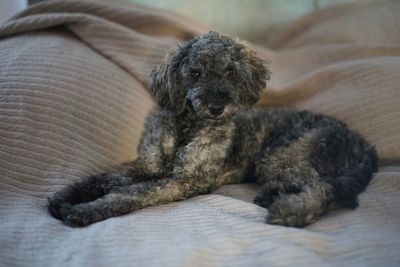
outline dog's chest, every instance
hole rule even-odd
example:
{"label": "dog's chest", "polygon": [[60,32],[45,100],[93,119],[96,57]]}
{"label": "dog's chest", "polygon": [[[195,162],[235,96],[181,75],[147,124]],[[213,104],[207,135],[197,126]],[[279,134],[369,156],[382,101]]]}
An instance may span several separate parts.
{"label": "dog's chest", "polygon": [[177,141],[176,151],[182,151],[186,148],[191,147],[197,150],[201,153],[202,151],[223,150],[227,151],[231,144],[233,137],[234,130],[233,123],[228,123],[224,125],[214,126],[208,126],[200,127],[197,125],[189,125],[189,127],[183,127],[179,129]]}

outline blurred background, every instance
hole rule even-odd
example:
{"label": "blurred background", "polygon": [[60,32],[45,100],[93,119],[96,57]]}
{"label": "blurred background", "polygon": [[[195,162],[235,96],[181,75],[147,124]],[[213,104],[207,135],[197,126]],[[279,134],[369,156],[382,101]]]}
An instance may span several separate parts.
{"label": "blurred background", "polygon": [[[257,43],[265,43],[268,35],[303,15],[322,8],[352,2],[365,2],[368,0],[265,0],[253,0],[249,1],[237,0],[204,0],[200,1],[196,0],[90,0],[111,3],[116,3],[120,2],[125,3],[134,2],[147,5],[169,10],[191,18],[211,27],[212,29],[232,35]],[[0,22],[8,18],[28,4],[33,4],[45,0],[0,0],[2,6],[0,9]]]}
{"label": "blurred background", "polygon": [[[367,1],[365,0],[253,0],[249,1],[237,0],[204,0],[200,1],[194,0],[190,1],[186,0],[118,0],[125,2],[135,2],[170,10],[183,15],[188,16],[206,25],[209,25],[212,29],[242,38],[256,43],[258,42],[263,43],[268,34],[282,27],[296,19],[315,10],[334,5],[352,2]],[[106,0],[99,0],[97,1],[110,2]]]}

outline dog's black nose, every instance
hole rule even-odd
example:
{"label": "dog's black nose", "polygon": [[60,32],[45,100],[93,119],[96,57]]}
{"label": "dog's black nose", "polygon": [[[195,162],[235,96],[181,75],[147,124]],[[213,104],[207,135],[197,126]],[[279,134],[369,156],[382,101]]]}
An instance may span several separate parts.
{"label": "dog's black nose", "polygon": [[222,114],[224,110],[224,104],[220,103],[213,102],[209,102],[207,106],[208,109],[211,115],[218,116]]}

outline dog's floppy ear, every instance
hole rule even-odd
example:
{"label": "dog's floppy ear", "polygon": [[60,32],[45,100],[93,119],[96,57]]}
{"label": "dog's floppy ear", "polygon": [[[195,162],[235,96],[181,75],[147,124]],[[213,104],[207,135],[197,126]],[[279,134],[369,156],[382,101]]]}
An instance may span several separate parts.
{"label": "dog's floppy ear", "polygon": [[243,50],[246,55],[247,60],[246,61],[248,75],[246,75],[246,87],[242,94],[241,98],[243,102],[243,104],[252,105],[256,103],[259,100],[261,91],[266,87],[266,83],[270,78],[270,72],[265,65],[265,61],[258,57],[254,51],[249,49],[245,47]]}
{"label": "dog's floppy ear", "polygon": [[161,108],[165,108],[171,110],[176,110],[178,102],[181,97],[179,95],[179,84],[177,72],[179,65],[176,49],[170,52],[162,63],[154,69],[150,75],[151,85],[151,92],[158,102]]}

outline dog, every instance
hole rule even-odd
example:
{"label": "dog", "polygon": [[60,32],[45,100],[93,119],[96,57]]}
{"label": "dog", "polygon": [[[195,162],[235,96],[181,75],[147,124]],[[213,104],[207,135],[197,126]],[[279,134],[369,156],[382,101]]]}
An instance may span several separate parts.
{"label": "dog", "polygon": [[331,117],[304,111],[295,111],[279,109],[264,109],[251,107],[258,101],[270,75],[264,61],[257,57],[256,53],[239,42],[215,32],[208,32],[181,45],[167,55],[166,60],[151,73],[151,92],[158,102],[160,109],[149,114],[138,150],[138,158],[132,162],[125,163],[99,175],[94,175],[58,191],[49,200],[49,212],[69,226],[85,226],[111,217],[125,214],[143,208],[183,200],[198,195],[210,193],[223,185],[250,182],[260,184],[255,203],[268,209],[266,223],[296,227],[303,227],[312,223],[331,210],[339,208],[355,209],[358,205],[358,194],[364,191],[377,167],[378,158],[375,150],[358,134],[347,128],[345,124]]}

